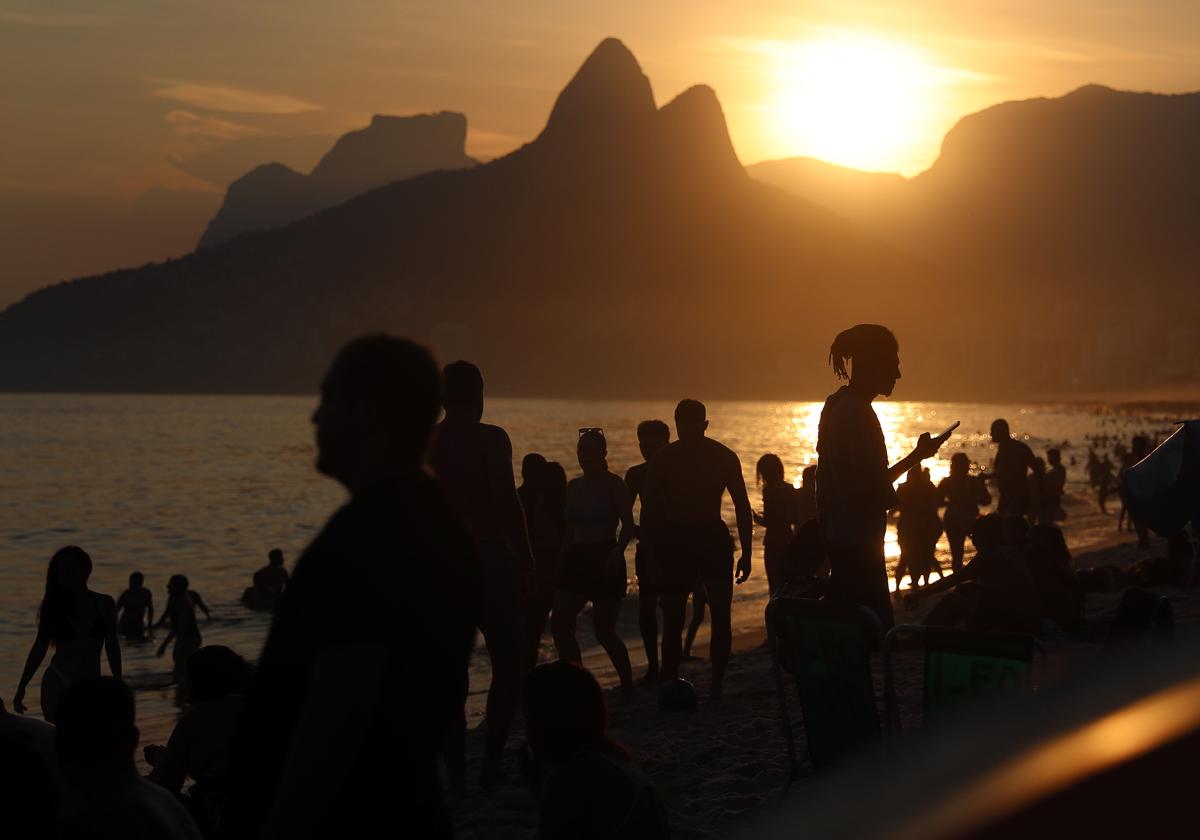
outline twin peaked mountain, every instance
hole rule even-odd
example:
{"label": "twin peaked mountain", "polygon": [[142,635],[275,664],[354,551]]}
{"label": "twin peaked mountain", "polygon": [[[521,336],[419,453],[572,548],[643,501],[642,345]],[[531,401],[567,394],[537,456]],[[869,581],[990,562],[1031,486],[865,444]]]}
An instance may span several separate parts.
{"label": "twin peaked mountain", "polygon": [[0,388],[14,390],[225,392],[312,392],[339,345],[370,330],[400,333],[430,342],[443,358],[467,357],[479,362],[494,392],[575,396],[785,396],[827,383],[822,350],[835,332],[853,321],[882,320],[917,337],[925,300],[937,283],[930,271],[820,207],[748,178],[733,150],[714,91],[698,85],[657,109],[649,82],[626,47],[611,38],[600,44],[561,93],[538,139],[502,158],[473,168],[437,171],[390,184],[280,228],[245,234],[171,262],[67,282],[35,293],[0,316]]}

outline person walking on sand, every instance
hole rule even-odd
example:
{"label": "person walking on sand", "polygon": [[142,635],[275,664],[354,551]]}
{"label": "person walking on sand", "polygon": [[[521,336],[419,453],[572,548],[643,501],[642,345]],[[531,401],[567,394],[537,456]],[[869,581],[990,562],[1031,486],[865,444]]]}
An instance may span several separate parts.
{"label": "person walking on sand", "polygon": [[318,471],[345,486],[351,497],[295,562],[290,583],[280,599],[240,717],[230,761],[232,799],[223,822],[235,838],[374,837],[401,819],[406,837],[449,838],[454,834],[443,799],[437,763],[453,719],[461,716],[466,690],[467,666],[483,596],[475,549],[469,532],[433,478],[422,467],[441,399],[438,369],[427,349],[401,338],[373,334],[343,346],[324,379],[315,415]]}
{"label": "person walking on sand", "polygon": [[[650,543],[640,536],[640,529],[635,554],[635,574],[638,586],[638,624],[647,661],[647,669],[641,683],[648,686],[657,683],[659,675],[658,634],[658,612],[660,605],[660,597],[656,580],[656,572],[652,564]],[[634,502],[638,499],[643,491],[650,460],[660,450],[670,442],[670,429],[664,421],[651,419],[640,422],[636,431],[642,462],[629,468],[624,478]]]}
{"label": "person walking on sand", "polygon": [[1007,421],[1001,418],[994,421],[990,429],[991,439],[997,446],[991,476],[995,482],[998,494],[997,514],[1003,519],[1028,515],[1032,508],[1032,495],[1028,474],[1033,466],[1034,456],[1030,447],[1023,442],[1013,438]]}
{"label": "person walking on sand", "polygon": [[117,631],[116,606],[111,597],[88,589],[87,583],[93,567],[91,558],[81,547],[67,546],[53,554],[47,569],[45,592],[38,614],[37,635],[28,655],[12,704],[17,714],[26,712],[24,701],[27,686],[41,665],[50,647],[54,646],[54,653],[43,677],[41,688],[41,707],[46,722],[55,723],[58,703],[65,689],[74,683],[100,676],[99,654],[104,650],[113,678],[122,679],[122,663]]}
{"label": "person walking on sand", "polygon": [[190,584],[186,576],[177,574],[170,578],[167,586],[168,600],[162,616],[156,627],[162,627],[165,623],[170,625],[169,633],[157,650],[157,656],[162,657],[173,640],[173,675],[182,695],[186,699],[186,667],[188,659],[203,644],[195,613],[198,607],[210,619],[210,611],[199,594],[189,588]]}
{"label": "person walking on sand", "polygon": [[[674,414],[678,439],[660,450],[650,462],[642,508],[643,526],[650,539],[658,573],[663,610],[662,677],[667,681],[678,678],[681,658],[681,640],[688,593],[699,584],[707,596],[711,625],[712,698],[719,701],[732,643],[731,611],[733,583],[743,584],[752,574],[752,512],[738,456],[732,450],[705,435],[708,425],[704,404],[687,398],[679,403]],[[721,502],[728,491],[735,509],[741,552],[734,577],[733,546],[728,527],[721,518]]]}
{"label": "person walking on sand", "polygon": [[831,572],[829,594],[873,609],[886,629],[894,624],[884,553],[888,511],[896,505],[893,483],[910,469],[936,454],[946,438],[922,433],[911,453],[890,467],[887,462],[887,450],[879,420],[870,403],[878,396],[889,396],[901,377],[897,340],[886,326],[861,324],[841,332],[830,346],[829,361],[837,377],[849,381],[825,401],[818,427],[817,511],[826,543]]}
{"label": "person walking on sand", "polygon": [[568,483],[564,516],[566,528],[558,591],[555,597],[551,623],[560,660],[582,665],[582,656],[575,634],[577,617],[587,603],[591,601],[595,637],[608,654],[619,677],[625,699],[631,699],[635,690],[628,651],[616,631],[620,602],[626,593],[627,580],[624,552],[636,533],[632,513],[632,497],[624,481],[608,469],[606,440],[600,428],[581,429],[577,447],[577,457],[584,474]]}
{"label": "person walking on sand", "polygon": [[[517,710],[522,677],[524,627],[522,599],[536,588],[536,568],[512,469],[512,445],[503,428],[481,422],[484,408],[484,381],[478,368],[467,361],[458,361],[446,366],[443,373],[444,419],[436,428],[429,460],[451,506],[465,522],[478,548],[485,601],[479,627],[486,643],[493,676],[487,699],[485,752],[479,781],[487,788],[505,777],[501,764],[511,725]],[[462,791],[464,782],[460,763],[466,731],[465,705],[450,757],[453,788]]]}
{"label": "person walking on sand", "polygon": [[141,642],[146,640],[148,631],[152,628],[154,621],[154,612],[152,594],[144,585],[144,575],[140,572],[132,572],[129,577],[129,588],[117,599],[116,608],[120,612],[119,627],[121,635],[128,641]]}
{"label": "person walking on sand", "polygon": [[754,514],[755,523],[765,528],[763,540],[763,552],[764,566],[768,582],[769,594],[773,595],[790,577],[785,566],[787,550],[795,531],[798,508],[795,488],[785,480],[785,473],[782,461],[777,454],[769,453],[762,456],[756,464],[756,477],[762,493],[763,512]]}

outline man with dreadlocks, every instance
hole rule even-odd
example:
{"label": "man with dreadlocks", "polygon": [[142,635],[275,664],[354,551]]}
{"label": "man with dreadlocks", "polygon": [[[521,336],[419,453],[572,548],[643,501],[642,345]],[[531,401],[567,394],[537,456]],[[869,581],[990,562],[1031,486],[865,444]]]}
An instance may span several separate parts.
{"label": "man with dreadlocks", "polygon": [[887,512],[895,505],[894,482],[910,469],[936,453],[947,437],[932,438],[927,432],[921,435],[912,453],[889,467],[884,435],[871,403],[876,396],[889,396],[900,377],[898,343],[888,328],[873,324],[860,324],[840,333],[831,345],[829,361],[839,379],[850,380],[824,402],[818,433],[817,511],[828,550],[831,571],[830,592],[832,596],[864,605],[875,611],[886,629],[892,626],[893,619],[884,554]]}

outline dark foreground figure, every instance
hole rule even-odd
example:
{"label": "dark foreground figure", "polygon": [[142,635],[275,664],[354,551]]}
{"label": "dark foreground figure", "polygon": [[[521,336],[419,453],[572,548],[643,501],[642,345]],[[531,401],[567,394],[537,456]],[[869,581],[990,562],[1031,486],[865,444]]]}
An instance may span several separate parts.
{"label": "dark foreground figure", "polygon": [[607,714],[603,693],[593,676],[582,668],[565,661],[535,667],[525,683],[524,704],[527,740],[524,769],[532,791],[539,804],[539,840],[665,840],[669,835],[667,812],[659,792],[631,760],[628,752],[607,735]]}
{"label": "dark foreground figure", "polygon": [[445,733],[464,702],[466,668],[480,601],[475,553],[466,529],[447,504],[436,482],[420,469],[439,405],[439,373],[427,350],[402,339],[376,335],[351,342],[339,354],[322,386],[321,403],[315,415],[319,471],[341,482],[352,495],[296,563],[290,583],[279,600],[235,742],[231,763],[234,799],[225,817],[228,837],[374,837],[390,825],[412,837],[452,836],[435,768]]}

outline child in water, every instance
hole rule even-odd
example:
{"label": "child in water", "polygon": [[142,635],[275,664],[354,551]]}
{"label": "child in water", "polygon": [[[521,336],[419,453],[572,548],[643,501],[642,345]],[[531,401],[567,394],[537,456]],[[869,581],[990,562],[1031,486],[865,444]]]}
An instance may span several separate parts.
{"label": "child in water", "polygon": [[116,605],[121,614],[118,625],[120,632],[127,640],[139,642],[147,640],[147,630],[153,626],[153,604],[151,591],[144,586],[144,575],[140,572],[133,572],[129,578],[129,588],[119,598]]}
{"label": "child in water", "polygon": [[189,582],[185,575],[173,575],[167,585],[168,599],[165,610],[156,627],[169,623],[170,631],[158,649],[157,656],[162,657],[171,641],[175,642],[173,653],[173,674],[177,684],[182,687],[186,681],[186,664],[191,655],[201,647],[202,641],[194,610],[199,607],[208,619],[212,615],[198,593],[189,589]]}

